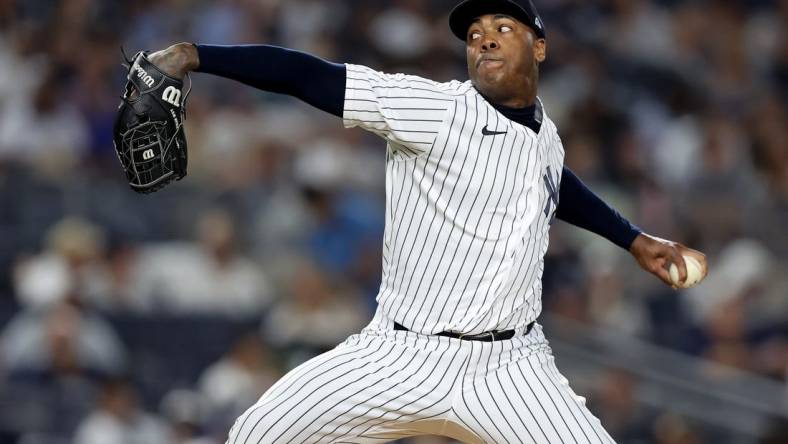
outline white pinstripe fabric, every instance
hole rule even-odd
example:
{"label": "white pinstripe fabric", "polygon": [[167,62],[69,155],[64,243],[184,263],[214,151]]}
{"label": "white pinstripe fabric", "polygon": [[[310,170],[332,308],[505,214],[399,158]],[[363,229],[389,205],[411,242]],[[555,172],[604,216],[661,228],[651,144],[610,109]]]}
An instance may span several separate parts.
{"label": "white pinstripe fabric", "polygon": [[227,444],[280,443],[377,443],[426,434],[447,436],[469,443],[582,443],[609,444],[613,441],[556,369],[550,349],[538,324],[529,335],[492,343],[470,341],[392,330],[392,323],[378,317],[365,331],[350,338],[337,348],[302,365],[289,373],[238,419],[231,431]]}
{"label": "white pinstripe fabric", "polygon": [[383,254],[383,280],[378,296],[379,310],[414,332],[429,333],[456,331],[472,334],[493,330],[522,329],[537,318],[541,310],[541,280],[550,224],[556,207],[545,177],[553,184],[560,184],[564,152],[554,124],[545,114],[539,135],[499,113],[467,82],[438,83],[412,76],[383,74],[361,66],[349,65],[344,120],[347,127],[360,126],[388,140],[386,185],[387,207]]}

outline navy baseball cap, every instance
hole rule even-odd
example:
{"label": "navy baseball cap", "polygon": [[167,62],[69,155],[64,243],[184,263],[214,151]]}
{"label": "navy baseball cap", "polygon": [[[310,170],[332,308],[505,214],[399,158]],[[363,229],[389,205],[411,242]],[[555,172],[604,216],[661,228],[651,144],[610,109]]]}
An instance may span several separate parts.
{"label": "navy baseball cap", "polygon": [[531,0],[465,0],[453,9],[449,18],[450,27],[453,33],[460,39],[464,41],[467,39],[467,32],[472,22],[477,18],[486,14],[493,14],[497,13],[509,15],[515,18],[533,29],[537,37],[541,38],[545,38],[545,32],[544,25],[536,9]]}

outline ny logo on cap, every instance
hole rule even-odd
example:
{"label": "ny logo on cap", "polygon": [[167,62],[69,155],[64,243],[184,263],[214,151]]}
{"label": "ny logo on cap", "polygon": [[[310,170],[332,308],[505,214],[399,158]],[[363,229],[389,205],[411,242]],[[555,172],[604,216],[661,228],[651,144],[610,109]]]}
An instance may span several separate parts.
{"label": "ny logo on cap", "polygon": [[540,29],[544,28],[543,27],[543,25],[541,19],[538,17],[536,17],[535,20],[535,25]]}

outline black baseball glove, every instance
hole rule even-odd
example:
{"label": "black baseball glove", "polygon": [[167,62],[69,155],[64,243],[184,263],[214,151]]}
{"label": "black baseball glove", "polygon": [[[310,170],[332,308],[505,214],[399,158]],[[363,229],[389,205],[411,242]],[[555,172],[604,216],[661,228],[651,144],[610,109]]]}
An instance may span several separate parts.
{"label": "black baseball glove", "polygon": [[137,192],[145,194],[155,192],[175,180],[181,180],[187,173],[187,144],[183,126],[185,115],[185,102],[189,92],[182,96],[183,81],[167,75],[151,63],[144,52],[138,52],[131,61],[124,55],[129,69],[125,89],[114,126],[114,143],[117,154],[131,188]]}

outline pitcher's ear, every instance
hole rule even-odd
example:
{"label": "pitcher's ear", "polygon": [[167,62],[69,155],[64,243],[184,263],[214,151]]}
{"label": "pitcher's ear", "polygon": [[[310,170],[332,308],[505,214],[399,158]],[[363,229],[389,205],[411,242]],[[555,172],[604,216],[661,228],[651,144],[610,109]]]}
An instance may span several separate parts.
{"label": "pitcher's ear", "polygon": [[540,63],[545,62],[547,53],[546,39],[539,39],[534,42],[534,49],[535,59]]}

